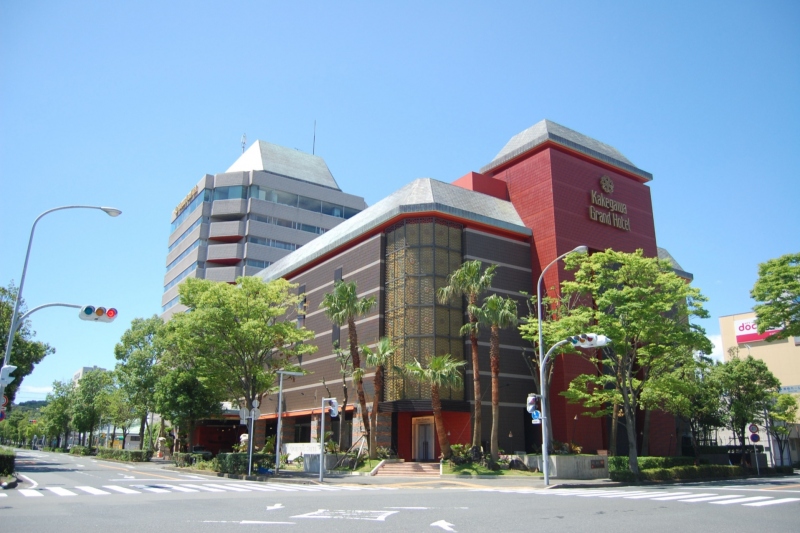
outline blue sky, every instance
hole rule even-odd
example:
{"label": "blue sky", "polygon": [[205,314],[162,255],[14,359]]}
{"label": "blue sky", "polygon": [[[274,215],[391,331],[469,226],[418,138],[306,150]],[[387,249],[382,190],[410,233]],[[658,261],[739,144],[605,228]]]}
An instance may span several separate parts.
{"label": "blue sky", "polygon": [[41,399],[54,380],[68,379],[80,366],[114,367],[113,348],[133,318],[159,314],[171,211],[204,174],[224,172],[241,153],[241,135],[311,152],[316,120],[316,154],[323,157],[343,190],[363,195],[370,205],[419,176],[451,181],[488,163],[513,135],[546,118],[612,145],[654,177],[651,186],[658,242],[695,276],[695,283],[709,299],[710,319],[701,322],[711,337],[719,334],[718,316],[748,311],[758,263],[800,249],[800,211],[797,207],[800,134],[800,6],[797,2],[379,2],[93,2],[73,1],[0,2],[0,283],[19,282],[31,223],[40,212],[73,203],[119,207],[124,215],[111,219],[98,211],[74,210],[47,215],[37,227],[23,295],[30,307],[52,302],[116,306],[121,315],[112,325],[80,322],[74,309],[45,309],[32,317],[37,338],[57,348],[25,381],[17,401]]}

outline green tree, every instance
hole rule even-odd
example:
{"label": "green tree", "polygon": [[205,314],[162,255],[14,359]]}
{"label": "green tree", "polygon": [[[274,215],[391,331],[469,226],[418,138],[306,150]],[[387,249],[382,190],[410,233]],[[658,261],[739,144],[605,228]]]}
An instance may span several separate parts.
{"label": "green tree", "polygon": [[139,417],[135,405],[129,400],[129,396],[122,387],[115,387],[109,396],[108,405],[108,415],[109,421],[113,426],[112,433],[110,437],[112,442],[116,435],[116,430],[121,428],[122,434],[123,449],[130,428]]}
{"label": "green tree", "polygon": [[385,366],[393,356],[395,352],[395,348],[388,337],[382,337],[378,342],[374,351],[367,346],[363,346],[362,349],[365,355],[367,365],[375,368],[373,403],[371,415],[371,422],[373,430],[370,434],[371,441],[369,447],[370,455],[370,459],[377,459],[377,432],[378,410],[379,402],[382,401],[385,383]]}
{"label": "green tree", "polygon": [[[125,397],[125,403],[134,410],[135,416],[140,422],[139,437],[143,443],[148,414],[154,409],[153,390],[157,381],[159,369],[158,363],[163,354],[163,349],[158,340],[164,328],[164,323],[158,316],[154,315],[148,319],[138,318],[132,320],[131,326],[123,335],[120,342],[115,346],[114,353],[118,362],[115,368],[115,376]],[[152,428],[149,428],[151,436],[148,442],[152,443]]]}
{"label": "green tree", "polygon": [[482,417],[480,371],[478,343],[478,319],[469,309],[476,306],[482,293],[490,287],[497,265],[490,265],[483,271],[481,260],[465,261],[461,267],[450,274],[447,279],[447,285],[438,289],[437,296],[440,303],[444,304],[456,298],[467,298],[468,330],[471,347],[473,382],[473,398],[474,396],[472,447],[481,447],[482,427]]}
{"label": "green tree", "polygon": [[74,393],[74,384],[70,381],[54,381],[52,392],[47,395],[47,405],[42,408],[43,422],[47,435],[58,439],[57,446],[66,446],[66,442],[69,434],[72,415],[72,407],[73,403],[72,396]]}
{"label": "green tree", "polygon": [[780,457],[781,466],[784,466],[784,456],[793,427],[798,421],[798,402],[796,397],[791,394],[785,393],[775,393],[770,400],[767,415],[767,431],[773,438],[777,446]]}
{"label": "green tree", "polygon": [[758,278],[751,292],[751,297],[758,302],[754,307],[757,319],[757,323],[759,334],[771,329],[783,328],[767,338],[768,342],[786,338],[800,336],[800,253],[787,254],[759,265]]}
{"label": "green tree", "polygon": [[[55,349],[45,343],[33,340],[35,333],[31,328],[30,320],[25,320],[18,328],[13,340],[10,356],[10,364],[18,368],[11,374],[16,378],[13,382],[6,386],[4,394],[9,399],[9,412],[19,389],[25,377],[31,374],[35,366],[43,360],[45,356],[55,353]],[[12,282],[8,287],[0,287],[0,334],[3,340],[4,346],[9,333],[11,317],[18,292]],[[27,310],[24,299],[20,303],[19,316],[23,315]]]}
{"label": "green tree", "polygon": [[462,383],[461,369],[467,362],[454,360],[450,354],[431,357],[428,363],[425,367],[417,360],[413,363],[409,363],[403,368],[406,375],[417,382],[429,384],[431,389],[431,402],[439,445],[444,459],[449,459],[452,454],[452,450],[444,423],[440,395],[440,388],[445,387],[460,387]]}
{"label": "green tree", "polygon": [[499,404],[500,386],[499,382],[500,364],[500,330],[515,326],[518,321],[516,301],[510,298],[503,298],[497,295],[492,295],[484,299],[483,306],[471,306],[470,313],[477,318],[478,322],[490,328],[490,357],[492,404],[492,417],[490,447],[491,459],[496,462],[499,458],[499,427],[500,411]]}
{"label": "green tree", "polygon": [[564,395],[572,402],[580,402],[587,406],[596,405],[598,397],[608,402],[605,386],[613,384],[621,403],[628,440],[630,470],[635,474],[639,473],[638,461],[636,415],[639,409],[647,406],[641,403],[642,394],[653,380],[690,360],[695,351],[710,353],[711,345],[702,328],[689,322],[692,317],[705,318],[709,315],[701,304],[707,300],[701,293],[675,274],[667,261],[644,257],[643,252],[625,253],[608,250],[587,257],[574,254],[565,258],[566,269],[575,271],[575,280],[562,282],[562,294],[567,298],[577,297],[580,303],[568,311],[570,317],[576,319],[581,331],[592,331],[606,335],[612,343],[612,348],[588,354],[589,360],[604,370],[600,374],[584,375],[572,382]]}
{"label": "green tree", "polygon": [[744,457],[746,442],[746,428],[748,424],[762,421],[764,411],[768,409],[773,394],[778,392],[781,383],[769,370],[766,364],[762,361],[749,356],[743,359],[738,356],[738,348],[734,347],[729,352],[731,356],[730,360],[714,368],[715,379],[719,381],[722,393],[723,403],[723,410],[728,426],[738,438],[742,451],[742,464],[744,464]]}
{"label": "green tree", "polygon": [[108,412],[109,398],[113,391],[113,377],[111,372],[101,369],[94,369],[84,374],[78,382],[72,397],[73,426],[80,432],[88,433],[89,437],[87,446],[91,447],[93,443],[93,433],[102,423]]}
{"label": "green tree", "polygon": [[700,454],[700,442],[708,440],[715,429],[725,426],[721,400],[721,387],[713,372],[714,364],[712,360],[700,354],[689,362],[688,358],[673,370],[651,381],[651,386],[644,390],[642,396],[642,403],[653,408],[659,408],[676,416],[686,423],[690,429],[691,441],[695,458],[695,464],[699,464]]}
{"label": "green tree", "polygon": [[296,286],[283,279],[266,282],[256,277],[239,277],[234,285],[193,278],[189,278],[179,286],[180,302],[190,308],[189,312],[176,315],[168,322],[164,337],[165,347],[174,356],[192,360],[199,380],[208,388],[228,398],[238,400],[249,409],[253,401],[260,398],[276,385],[276,370],[287,366],[292,358],[315,351],[316,347],[303,342],[313,337],[313,332],[297,326],[295,321],[286,320],[287,310],[296,308],[301,299],[293,293]]}
{"label": "green tree", "polygon": [[353,378],[356,384],[357,396],[361,411],[361,415],[366,439],[370,447],[370,456],[373,452],[372,447],[371,429],[363,383],[363,370],[361,364],[356,326],[356,319],[369,313],[375,305],[375,297],[358,298],[356,283],[352,282],[338,281],[334,286],[332,292],[325,295],[320,305],[328,319],[334,324],[340,327],[347,325],[350,355],[353,371]]}
{"label": "green tree", "polygon": [[197,420],[214,416],[221,414],[221,401],[224,400],[217,391],[209,388],[198,376],[197,369],[190,365],[178,365],[166,372],[157,382],[154,395],[157,411],[176,425],[187,437],[188,450],[192,450],[194,430]]}

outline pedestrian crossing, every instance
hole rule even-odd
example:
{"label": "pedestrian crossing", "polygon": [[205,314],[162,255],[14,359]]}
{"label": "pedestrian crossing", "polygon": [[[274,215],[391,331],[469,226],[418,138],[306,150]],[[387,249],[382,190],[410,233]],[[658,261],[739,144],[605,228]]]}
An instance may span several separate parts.
{"label": "pedestrian crossing", "polygon": [[301,492],[354,491],[398,490],[394,487],[354,485],[306,485],[287,483],[249,483],[245,482],[233,483],[218,482],[220,483],[161,483],[118,485],[102,485],[98,487],[88,486],[77,486],[68,488],[43,486],[32,489],[22,489],[0,492],[0,498],[17,496],[28,498],[38,498],[50,496],[64,497],[87,496],[107,496],[115,494],[132,495],[147,493],[158,494],[216,493]]}
{"label": "pedestrian crossing", "polygon": [[710,492],[671,491],[658,490],[606,489],[553,489],[547,490],[523,488],[519,489],[490,489],[473,489],[478,492],[493,492],[527,494],[532,494],[551,497],[608,498],[615,498],[636,500],[671,501],[686,503],[707,503],[717,505],[740,505],[750,507],[762,507],[800,502],[800,497],[757,496],[738,494],[721,494]]}

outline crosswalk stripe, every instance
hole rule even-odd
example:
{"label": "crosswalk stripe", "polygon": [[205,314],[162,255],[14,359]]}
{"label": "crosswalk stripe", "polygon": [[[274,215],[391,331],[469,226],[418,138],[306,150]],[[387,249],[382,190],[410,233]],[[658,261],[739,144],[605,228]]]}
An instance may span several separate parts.
{"label": "crosswalk stripe", "polygon": [[678,500],[684,502],[710,502],[737,498],[741,498],[741,495],[714,495],[712,496],[698,497]]}
{"label": "crosswalk stripe", "polygon": [[247,488],[258,491],[269,492],[275,492],[275,489],[269,488],[264,486],[247,484],[246,485],[242,484]]}
{"label": "crosswalk stripe", "polygon": [[113,485],[102,486],[105,488],[124,494],[140,494],[140,492],[135,490],[134,490],[124,487]]}
{"label": "crosswalk stripe", "polygon": [[648,491],[620,491],[609,494],[605,495],[601,495],[598,497],[607,498],[619,498],[630,497],[638,495],[646,495],[651,493]]}
{"label": "crosswalk stripe", "polygon": [[170,491],[168,490],[152,486],[138,485],[133,485],[132,486],[138,488],[136,489],[144,490],[149,492],[158,493],[170,493]]}
{"label": "crosswalk stripe", "polygon": [[744,498],[732,499],[734,500],[716,501],[710,502],[710,503],[719,505],[738,504],[764,500],[768,500],[773,499],[770,497],[742,497]]}
{"label": "crosswalk stripe", "polygon": [[631,496],[627,496],[626,499],[641,499],[662,497],[673,496],[679,497],[680,496],[687,496],[693,494],[689,492],[648,492],[650,493],[639,495]]}
{"label": "crosswalk stripe", "polygon": [[94,487],[86,486],[76,486],[75,488],[94,495],[109,495],[110,493]]}
{"label": "crosswalk stripe", "polygon": [[229,490],[239,492],[249,492],[250,489],[238,487],[230,485],[218,484],[204,484],[204,486],[209,487],[225,490]]}
{"label": "crosswalk stripe", "polygon": [[182,486],[197,489],[203,491],[220,493],[218,492],[225,492],[225,490],[218,488],[209,487],[204,485],[189,484],[185,484]]}
{"label": "crosswalk stripe", "polygon": [[59,496],[77,496],[77,494],[73,492],[63,488],[59,487],[44,487],[45,489],[50,491]]}
{"label": "crosswalk stripe", "polygon": [[3,493],[0,493],[0,497],[7,497],[7,494]]}
{"label": "crosswalk stripe", "polygon": [[36,490],[32,489],[20,489],[19,491],[23,496],[30,497],[43,497],[42,493]]}
{"label": "crosswalk stripe", "polygon": [[195,493],[199,492],[197,489],[189,488],[180,485],[162,484],[157,484],[156,487],[164,488],[169,489],[180,492],[189,493]]}
{"label": "crosswalk stripe", "polygon": [[[691,497],[688,495],[673,495],[669,496],[654,498],[653,497],[653,501],[660,501],[679,500],[684,498]],[[699,494],[694,494],[690,496],[696,497],[713,496],[716,494],[708,493],[703,493]]]}
{"label": "crosswalk stripe", "polygon": [[786,503],[797,501],[800,501],[800,498],[781,498],[783,499],[778,499],[767,501],[752,503],[747,503],[743,506],[752,506],[757,507],[771,505]]}

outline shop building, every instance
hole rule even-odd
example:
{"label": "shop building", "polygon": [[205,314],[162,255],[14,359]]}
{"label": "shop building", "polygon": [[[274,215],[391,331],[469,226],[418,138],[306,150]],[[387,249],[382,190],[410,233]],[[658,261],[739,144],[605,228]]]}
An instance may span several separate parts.
{"label": "shop building", "polygon": [[[779,330],[770,330],[758,334],[755,312],[747,312],[719,317],[724,361],[730,361],[735,354],[741,357],[751,356],[764,362],[781,384],[781,393],[800,394],[800,337],[791,337],[779,340],[767,341],[767,339]],[[784,455],[784,464],[792,464],[800,461],[800,424],[794,424],[789,439],[789,446]],[[780,464],[778,448],[768,435],[763,424],[759,424],[759,442],[765,446],[765,451],[771,464]],[[726,434],[721,444],[739,444],[732,434]]]}
{"label": "shop building", "polygon": [[[321,398],[332,395],[342,400],[341,374],[333,348],[336,343],[347,344],[348,329],[333,326],[318,306],[337,280],[355,281],[360,296],[374,296],[378,303],[371,313],[357,322],[359,343],[373,345],[382,336],[388,336],[397,348],[394,360],[387,366],[386,389],[379,407],[377,434],[379,446],[390,447],[405,460],[434,460],[440,453],[434,431],[429,391],[392,369],[414,360],[447,353],[467,361],[463,388],[442,393],[446,425],[451,443],[471,443],[472,374],[469,341],[458,334],[467,317],[461,301],[442,305],[435,299],[436,290],[446,284],[447,275],[469,259],[499,266],[489,292],[516,299],[520,315],[527,315],[526,295],[536,294],[535,284],[543,268],[560,255],[582,244],[597,252],[610,248],[629,253],[641,248],[647,256],[670,257],[657,247],[649,186],[652,177],[612,147],[545,119],[512,138],[489,164],[450,183],[425,178],[414,181],[279,260],[257,275],[267,280],[283,277],[296,284],[306,303],[305,326],[315,332],[316,353],[297,361],[309,374],[284,385],[283,443],[317,440]],[[514,328],[501,332],[500,447],[507,451],[532,451],[541,445],[540,427],[532,425],[525,407],[527,395],[536,389],[526,358],[534,348]],[[594,371],[592,365],[577,356],[557,356],[551,393],[554,439],[579,444],[588,452],[609,448],[609,421],[579,416],[583,407],[569,404],[559,395],[577,375]],[[650,424],[650,453],[657,456],[677,453],[675,418],[654,412]],[[483,434],[480,439],[488,444],[491,416],[488,332],[480,337]],[[277,417],[277,394],[262,398],[262,436]],[[542,285],[548,292],[568,276],[561,264],[548,270]],[[359,417],[349,412],[354,440],[360,436]],[[364,375],[366,394],[372,397],[372,369]],[[355,404],[355,387],[349,382],[349,405]],[[626,452],[627,439],[619,438],[618,452]],[[673,261],[678,274],[692,278]]]}

